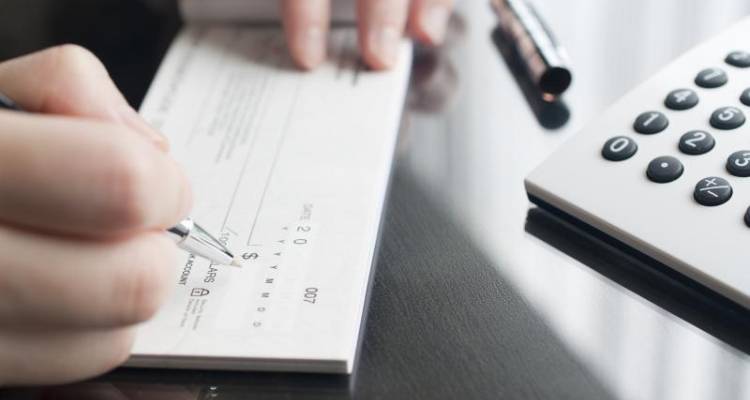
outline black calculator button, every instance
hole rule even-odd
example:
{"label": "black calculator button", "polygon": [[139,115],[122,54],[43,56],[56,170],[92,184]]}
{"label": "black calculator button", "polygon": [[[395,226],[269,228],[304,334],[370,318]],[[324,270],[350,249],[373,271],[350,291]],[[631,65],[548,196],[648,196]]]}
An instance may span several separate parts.
{"label": "black calculator button", "polygon": [[637,117],[634,123],[634,127],[635,131],[644,134],[654,134],[662,131],[667,128],[669,122],[665,115],[656,111],[649,111],[641,114]]}
{"label": "black calculator button", "polygon": [[727,161],[726,168],[732,175],[740,177],[750,177],[750,150],[741,150],[743,151],[738,151],[730,155]]}
{"label": "black calculator button", "polygon": [[647,176],[651,181],[659,183],[666,183],[671,182],[677,179],[682,175],[684,168],[681,162],[674,157],[668,156],[662,156],[656,158],[649,163],[647,170]]}
{"label": "black calculator button", "polygon": [[727,181],[719,177],[707,177],[698,182],[695,187],[694,194],[694,199],[700,204],[706,206],[717,206],[725,203],[732,197],[733,189]]}
{"label": "black calculator button", "polygon": [[715,145],[715,141],[712,135],[704,131],[694,130],[695,131],[690,131],[682,135],[679,142],[679,148],[681,152],[691,155],[697,155],[704,154],[713,149]]}
{"label": "black calculator button", "polygon": [[714,128],[724,130],[729,130],[737,128],[744,124],[745,121],[745,117],[741,110],[735,107],[721,107],[712,113],[710,120],[710,123]]}
{"label": "black calculator button", "polygon": [[617,136],[606,141],[604,146],[602,149],[602,156],[606,159],[612,161],[620,161],[625,160],[633,156],[637,151],[638,147],[634,140],[624,136]]}
{"label": "black calculator button", "polygon": [[611,139],[607,140],[602,148],[602,156],[610,161],[621,161],[626,160],[634,155],[638,150],[638,146],[633,139],[626,136],[616,136]]}
{"label": "black calculator button", "polygon": [[748,208],[748,210],[746,212],[745,217],[744,219],[747,226],[750,227],[750,208]]}
{"label": "black calculator button", "polygon": [[722,86],[727,83],[728,79],[727,75],[722,69],[716,68],[708,68],[699,72],[696,77],[695,80],[696,85],[705,88],[716,88]]}
{"label": "black calculator button", "polygon": [[725,59],[725,62],[730,65],[737,67],[744,68],[750,67],[750,53],[745,51],[734,51],[729,53]]}
{"label": "black calculator button", "polygon": [[741,95],[740,97],[740,101],[745,105],[750,106],[750,88],[744,90]]}
{"label": "black calculator button", "polygon": [[675,110],[686,110],[698,105],[699,99],[695,91],[688,89],[677,89],[670,92],[667,96],[664,102],[665,106],[670,109]]}

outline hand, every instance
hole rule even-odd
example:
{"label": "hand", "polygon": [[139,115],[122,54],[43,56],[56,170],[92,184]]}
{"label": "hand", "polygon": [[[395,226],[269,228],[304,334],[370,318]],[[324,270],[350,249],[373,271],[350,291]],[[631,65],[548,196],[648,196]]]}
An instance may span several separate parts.
{"label": "hand", "polygon": [[[387,69],[395,64],[397,56],[398,44],[405,31],[418,40],[429,45],[439,45],[445,37],[448,19],[452,11],[453,0],[356,0],[359,31],[359,42],[363,58],[370,67],[376,69]],[[326,58],[326,36],[330,22],[330,0],[281,0],[284,25],[289,49],[295,62],[303,69],[313,69]]]}
{"label": "hand", "polygon": [[162,231],[180,220],[192,206],[189,186],[179,166],[167,155],[165,138],[150,128],[125,101],[98,60],[90,53],[76,46],[62,46],[0,64],[0,90],[33,114],[0,110],[0,385],[61,383],[97,375],[122,363],[129,356],[135,324],[151,318],[165,297],[173,277],[176,247]]}

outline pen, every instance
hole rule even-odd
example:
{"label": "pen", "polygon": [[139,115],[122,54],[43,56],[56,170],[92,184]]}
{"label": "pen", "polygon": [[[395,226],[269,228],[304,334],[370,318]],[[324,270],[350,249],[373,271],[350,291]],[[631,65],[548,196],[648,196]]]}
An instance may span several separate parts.
{"label": "pen", "polygon": [[531,79],[542,93],[547,101],[551,101],[567,90],[573,77],[567,65],[567,56],[565,51],[556,40],[547,26],[531,4],[524,0],[492,0],[491,4],[497,15],[501,30],[505,33],[506,39],[515,46]]}
{"label": "pen", "polygon": [[[179,247],[197,256],[208,259],[214,263],[224,265],[241,266],[229,249],[213,236],[191,219],[187,218],[175,226],[167,230],[168,235],[172,238]],[[22,111],[20,107],[12,100],[0,92],[0,109],[18,111]]]}

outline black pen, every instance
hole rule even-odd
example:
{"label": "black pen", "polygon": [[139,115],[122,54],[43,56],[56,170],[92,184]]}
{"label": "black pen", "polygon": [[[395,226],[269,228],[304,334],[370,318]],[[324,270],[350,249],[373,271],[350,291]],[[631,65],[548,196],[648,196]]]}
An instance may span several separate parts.
{"label": "black pen", "polygon": [[[241,265],[231,251],[218,240],[191,219],[187,218],[182,221],[177,225],[166,231],[179,247],[197,256],[208,259],[210,261],[217,264],[241,267]],[[23,111],[15,102],[0,92],[0,109],[19,111]]]}

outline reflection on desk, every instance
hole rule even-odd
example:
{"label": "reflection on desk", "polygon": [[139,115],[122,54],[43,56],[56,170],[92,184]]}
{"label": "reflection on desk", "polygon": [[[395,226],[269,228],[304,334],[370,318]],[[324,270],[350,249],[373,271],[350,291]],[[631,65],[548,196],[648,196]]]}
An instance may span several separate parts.
{"label": "reflection on desk", "polygon": [[710,291],[663,265],[655,265],[651,260],[647,260],[638,253],[631,253],[607,236],[563,214],[555,214],[539,208],[530,209],[526,222],[526,231],[605,276],[611,280],[743,352],[750,353],[750,320],[743,308]]}

